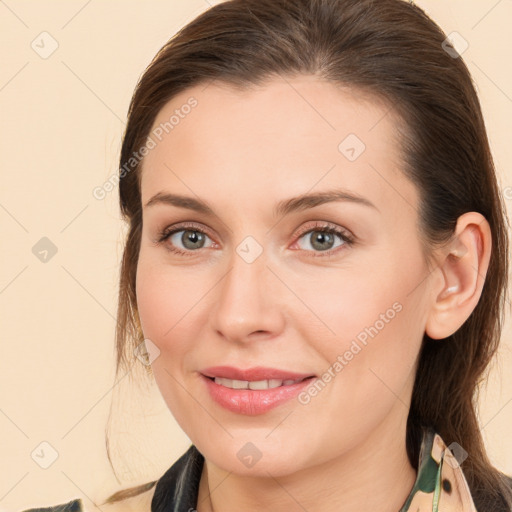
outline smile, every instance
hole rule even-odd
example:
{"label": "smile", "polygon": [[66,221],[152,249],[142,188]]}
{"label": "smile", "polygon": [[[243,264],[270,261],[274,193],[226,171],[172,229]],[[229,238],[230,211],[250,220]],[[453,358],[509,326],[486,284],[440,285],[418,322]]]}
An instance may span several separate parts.
{"label": "smile", "polygon": [[275,379],[252,381],[230,379],[219,377],[215,377],[214,382],[222,386],[233,389],[241,389],[262,390],[275,388],[283,386],[289,386],[300,382],[305,379],[299,379],[295,380],[289,379],[285,380]]}
{"label": "smile", "polygon": [[265,413],[293,399],[314,380],[316,376],[302,377],[295,379],[268,379],[252,380],[230,379],[223,377],[212,377],[202,374],[201,379],[205,384],[210,399],[222,408],[234,413],[249,416],[254,416]]}

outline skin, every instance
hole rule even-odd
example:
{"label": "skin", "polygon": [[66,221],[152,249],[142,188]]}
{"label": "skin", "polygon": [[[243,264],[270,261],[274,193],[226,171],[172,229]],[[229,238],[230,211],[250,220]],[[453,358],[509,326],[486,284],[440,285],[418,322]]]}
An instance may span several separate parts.
{"label": "skin", "polygon": [[[297,76],[286,80],[271,79],[265,85],[241,92],[217,83],[193,87],[172,99],[159,113],[153,128],[164,122],[193,95],[199,104],[147,154],[143,162],[141,183],[142,205],[160,191],[202,199],[214,210],[212,216],[163,203],[145,207],[136,288],[139,313],[144,334],[161,352],[152,364],[155,380],[172,414],[205,458],[197,508],[199,512],[247,510],[347,512],[399,511],[411,489],[417,475],[407,459],[405,444],[406,424],[419,349],[425,331],[433,338],[447,337],[461,326],[479,301],[490,255],[490,228],[481,214],[470,212],[460,216],[453,242],[437,250],[433,268],[426,263],[418,232],[418,191],[401,171],[397,120],[385,105],[352,89],[337,87],[314,76]],[[396,303],[402,307],[368,343],[305,405],[294,399],[264,414],[248,417],[225,410],[211,399],[198,372],[209,366],[227,364],[238,367],[267,366],[321,376],[351,345],[361,331],[372,325]],[[375,208],[347,201],[331,202],[276,217],[271,214],[276,203],[295,196],[333,189],[344,189],[372,201]],[[202,248],[183,244],[182,233],[156,244],[161,229],[190,221],[208,233]],[[356,237],[352,246],[334,234],[330,256],[311,243],[316,221],[330,223]],[[367,146],[357,159],[349,161],[337,146],[352,132]],[[250,264],[238,255],[236,248],[250,234],[260,246],[263,253]],[[241,463],[236,453],[249,441],[263,454],[260,460],[250,468]],[[167,249],[173,245],[190,254],[176,255]]]}

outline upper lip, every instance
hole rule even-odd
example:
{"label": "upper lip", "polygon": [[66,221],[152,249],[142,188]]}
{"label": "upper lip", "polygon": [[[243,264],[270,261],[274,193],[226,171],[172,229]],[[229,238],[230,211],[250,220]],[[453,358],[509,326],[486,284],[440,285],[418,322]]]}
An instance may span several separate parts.
{"label": "upper lip", "polygon": [[300,373],[279,369],[267,367],[255,367],[244,369],[228,366],[217,366],[206,368],[200,372],[204,375],[213,378],[217,377],[235,380],[250,381],[254,381],[274,379],[283,380],[298,380],[314,376],[313,374],[304,373]]}

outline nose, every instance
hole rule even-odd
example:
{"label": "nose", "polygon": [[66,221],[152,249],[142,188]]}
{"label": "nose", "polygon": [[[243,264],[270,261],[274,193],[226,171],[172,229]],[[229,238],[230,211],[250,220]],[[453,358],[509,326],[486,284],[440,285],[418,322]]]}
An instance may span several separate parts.
{"label": "nose", "polygon": [[254,261],[248,262],[235,251],[230,261],[230,268],[217,286],[217,300],[209,317],[212,326],[218,335],[229,341],[243,344],[257,340],[267,340],[278,336],[284,328],[285,321],[284,316],[285,287],[267,265],[267,260],[264,252]]}

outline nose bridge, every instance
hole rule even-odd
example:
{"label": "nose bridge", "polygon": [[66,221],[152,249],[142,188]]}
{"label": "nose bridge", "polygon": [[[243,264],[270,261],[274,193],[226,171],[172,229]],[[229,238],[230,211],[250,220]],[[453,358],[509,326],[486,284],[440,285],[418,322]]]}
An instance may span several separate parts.
{"label": "nose bridge", "polygon": [[229,270],[219,284],[218,300],[211,317],[214,329],[227,338],[236,341],[248,340],[251,333],[263,331],[269,335],[274,334],[282,328],[282,310],[279,306],[279,294],[275,284],[271,282],[275,277],[267,266],[268,258],[262,246],[252,237],[246,237],[238,246],[234,247],[229,260]]}

